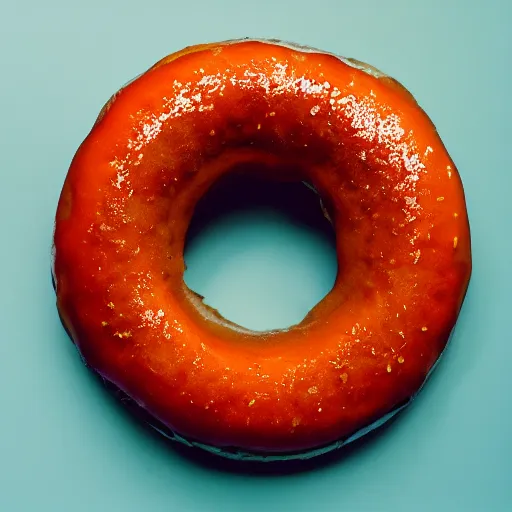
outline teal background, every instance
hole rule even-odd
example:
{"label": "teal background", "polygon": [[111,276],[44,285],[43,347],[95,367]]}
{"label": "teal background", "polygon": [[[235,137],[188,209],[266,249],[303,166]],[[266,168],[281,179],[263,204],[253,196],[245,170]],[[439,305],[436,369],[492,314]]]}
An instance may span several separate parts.
{"label": "teal background", "polygon": [[[6,511],[374,511],[512,511],[511,284],[511,123],[512,5],[509,0],[466,1],[296,0],[245,2],[235,0],[182,2],[171,1],[34,1],[4,2],[0,10],[0,200],[2,232],[0,318],[0,511]],[[186,45],[249,35],[293,40],[369,62],[405,83],[430,115],[463,176],[472,228],[474,265],[472,283],[450,347],[425,390],[407,411],[383,432],[319,466],[292,473],[266,474],[190,456],[173,448],[132,420],[104,391],[85,369],[62,329],[56,313],[49,272],[53,215],[65,173],[76,148],[86,135],[99,109],[112,92],[163,56]],[[293,302],[298,295],[317,301],[328,288],[334,265],[326,239],[279,217],[279,211],[253,208],[245,239],[236,230],[241,217],[234,215],[190,247],[191,269],[186,278],[227,316],[253,327],[291,323],[313,304]],[[213,253],[217,229],[225,230],[229,268],[212,264],[223,260]],[[263,253],[244,252],[266,229],[269,234]],[[272,298],[277,291],[291,302],[281,311]],[[224,284],[218,287],[203,269],[207,263]],[[234,285],[243,275],[245,295]],[[295,259],[290,247],[303,254]],[[308,279],[307,267],[317,279]]]}

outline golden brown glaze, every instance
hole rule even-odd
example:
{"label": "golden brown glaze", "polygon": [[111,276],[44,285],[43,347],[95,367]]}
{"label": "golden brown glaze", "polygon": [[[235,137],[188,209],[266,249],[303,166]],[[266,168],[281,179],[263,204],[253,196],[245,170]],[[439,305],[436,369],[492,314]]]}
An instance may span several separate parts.
{"label": "golden brown glaze", "polygon": [[[470,235],[461,180],[431,121],[399,83],[365,65],[313,50],[273,42],[239,41],[193,47],[164,59],[115,95],[76,154],[66,178],[56,216],[54,272],[60,315],[86,362],[174,432],[206,444],[266,453],[310,450],[350,436],[407,401],[419,389],[446,344],[462,303],[471,272]],[[273,179],[302,179],[312,183],[324,199],[336,230],[339,270],[335,287],[300,324],[281,331],[254,333],[229,323],[200,304],[183,282],[185,235],[197,201],[220,175],[242,168],[251,168]]]}

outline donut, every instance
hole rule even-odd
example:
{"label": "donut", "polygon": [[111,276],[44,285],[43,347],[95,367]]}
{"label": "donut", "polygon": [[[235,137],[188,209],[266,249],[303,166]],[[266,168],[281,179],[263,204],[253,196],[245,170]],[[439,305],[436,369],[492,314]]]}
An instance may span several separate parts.
{"label": "donut", "polygon": [[[260,460],[307,458],[338,448],[379,426],[408,404],[422,387],[447,344],[458,317],[471,276],[470,232],[462,181],[431,120],[401,84],[368,64],[307,47],[271,40],[242,40],[192,46],[165,58],[117,92],[102,109],[92,129],[75,154],[64,183],[57,208],[53,241],[52,270],[60,318],[87,366],[143,413],[150,424],[169,437],[226,457]],[[184,243],[195,206],[213,184],[230,173],[246,172],[271,180],[303,181],[317,191],[335,231],[338,271],[334,287],[299,324],[281,330],[254,332],[226,320],[184,284]]]}

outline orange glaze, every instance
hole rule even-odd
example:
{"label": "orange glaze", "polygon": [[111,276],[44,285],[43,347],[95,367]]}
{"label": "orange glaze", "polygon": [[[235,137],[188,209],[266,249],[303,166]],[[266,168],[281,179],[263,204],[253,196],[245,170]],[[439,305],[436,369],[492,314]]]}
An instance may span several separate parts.
{"label": "orange glaze", "polygon": [[[307,451],[343,440],[407,402],[418,391],[445,346],[459,313],[471,273],[470,234],[461,179],[431,121],[401,84],[366,65],[315,50],[271,41],[244,40],[192,47],[166,58],[120,91],[109,101],[73,160],[63,187],[56,217],[54,273],[60,316],[88,365],[127,394],[157,421],[186,438],[217,447],[233,447],[251,453],[286,453]],[[260,172],[272,179],[301,179],[313,184],[323,198],[336,231],[339,271],[334,288],[299,325],[280,331],[255,333],[230,323],[202,304],[183,283],[185,235],[197,201],[220,175],[242,169]]]}

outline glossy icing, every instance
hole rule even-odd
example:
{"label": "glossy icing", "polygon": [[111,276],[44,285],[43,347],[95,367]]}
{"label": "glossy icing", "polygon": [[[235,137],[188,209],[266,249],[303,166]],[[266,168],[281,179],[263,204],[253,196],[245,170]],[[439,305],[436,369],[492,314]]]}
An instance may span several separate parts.
{"label": "glossy icing", "polygon": [[[167,58],[122,89],[106,106],[73,160],[60,199],[56,220],[54,272],[60,313],[84,359],[94,370],[118,387],[180,438],[192,439],[203,447],[237,447],[236,453],[315,453],[337,445],[401,407],[418,391],[445,347],[462,303],[471,272],[470,235],[461,180],[431,121],[401,85],[363,63],[288,44],[247,40],[192,47]],[[229,323],[199,301],[183,282],[183,244],[195,203],[220,175],[239,170],[262,173],[270,178],[307,180],[321,195],[337,234],[339,273],[333,290],[297,327],[259,334]]]}

